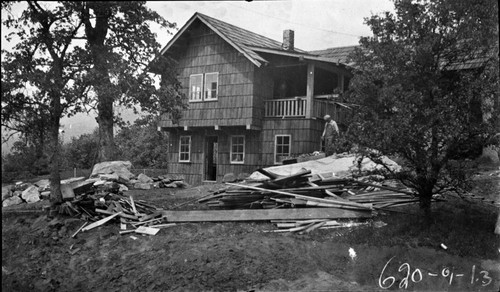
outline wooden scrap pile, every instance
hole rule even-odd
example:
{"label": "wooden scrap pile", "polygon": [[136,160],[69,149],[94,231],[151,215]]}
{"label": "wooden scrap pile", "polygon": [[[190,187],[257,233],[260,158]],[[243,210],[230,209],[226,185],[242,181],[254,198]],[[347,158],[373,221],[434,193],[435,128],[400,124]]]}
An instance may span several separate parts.
{"label": "wooden scrap pile", "polygon": [[325,207],[369,212],[375,210],[416,203],[418,199],[413,192],[406,189],[398,188],[347,178],[328,177],[324,175],[311,175],[311,171],[304,169],[290,176],[278,176],[262,169],[258,171],[271,178],[264,182],[249,184],[240,184],[226,183],[231,187],[213,193],[209,196],[201,199],[197,202],[203,203],[213,208],[232,209],[264,209],[306,207]]}
{"label": "wooden scrap pile", "polygon": [[133,232],[153,235],[157,233],[160,228],[169,227],[176,224],[162,224],[165,219],[162,213],[162,209],[152,205],[143,200],[135,200],[131,197],[127,197],[113,189],[106,191],[93,189],[82,194],[77,195],[71,201],[66,201],[59,206],[59,213],[81,218],[87,222],[73,234],[73,238],[79,231],[86,231],[102,225],[116,218],[120,220],[120,234],[132,233]]}

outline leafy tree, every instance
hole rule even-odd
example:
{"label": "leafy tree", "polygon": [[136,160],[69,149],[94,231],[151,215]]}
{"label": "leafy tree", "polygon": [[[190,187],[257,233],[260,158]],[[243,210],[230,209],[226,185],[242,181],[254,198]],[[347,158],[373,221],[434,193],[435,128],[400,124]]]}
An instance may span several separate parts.
{"label": "leafy tree", "polygon": [[156,23],[167,29],[173,29],[176,25],[167,21],[158,14],[146,7],[146,1],[81,1],[73,4],[85,26],[86,47],[88,54],[87,58],[92,64],[88,76],[92,77],[88,80],[97,96],[97,108],[100,139],[99,156],[98,161],[113,160],[116,156],[116,151],[113,132],[114,123],[113,106],[116,103],[130,107],[139,104],[142,110],[152,113],[159,113],[173,110],[179,105],[184,105],[183,96],[179,94],[180,85],[172,71],[172,61],[164,57],[158,57],[158,62],[163,65],[164,79],[159,90],[155,86],[155,79],[148,71],[152,57],[158,55],[160,48],[155,35],[150,28],[150,23]]}
{"label": "leafy tree", "polygon": [[421,1],[395,0],[395,14],[374,15],[365,19],[374,36],[361,38],[360,48],[351,56],[357,70],[350,84],[349,99],[360,105],[349,130],[352,141],[369,149],[379,150],[369,152],[373,159],[380,162],[380,154],[397,155],[406,161],[406,170],[395,175],[406,185],[415,189],[418,193],[421,206],[429,219],[432,195],[452,190],[459,191],[464,189],[467,178],[451,162],[494,131],[500,113],[498,107],[498,4],[496,0],[461,1],[453,0]]}
{"label": "leafy tree", "polygon": [[73,137],[70,142],[63,145],[64,160],[64,164],[68,167],[73,168],[73,167],[85,169],[91,169],[95,163],[97,155],[97,151],[99,144],[99,132],[97,128],[91,133],[83,134],[78,137]]}
{"label": "leafy tree", "polygon": [[168,135],[157,130],[157,120],[149,116],[136,120],[132,127],[122,128],[116,137],[116,141],[119,151],[118,150],[120,159],[131,161],[133,166],[139,168],[168,168],[168,162],[167,152],[168,142]]}
{"label": "leafy tree", "polygon": [[[74,20],[74,13],[66,6],[62,5],[55,9],[48,9],[33,1],[27,1],[27,7],[18,19],[9,14],[2,24],[14,31],[9,34],[9,38],[15,37],[19,40],[10,52],[2,50],[2,125],[19,129],[23,119],[28,120],[27,127],[35,126],[39,123],[46,122],[50,142],[51,202],[55,205],[62,200],[60,189],[60,180],[59,129],[61,117],[70,112],[70,107],[78,104],[78,99],[81,95],[76,92],[76,83],[69,80],[77,80],[81,74],[80,68],[69,66],[78,62],[78,48],[70,49],[74,39],[82,23]],[[2,2],[2,9],[10,9],[10,3]]]}

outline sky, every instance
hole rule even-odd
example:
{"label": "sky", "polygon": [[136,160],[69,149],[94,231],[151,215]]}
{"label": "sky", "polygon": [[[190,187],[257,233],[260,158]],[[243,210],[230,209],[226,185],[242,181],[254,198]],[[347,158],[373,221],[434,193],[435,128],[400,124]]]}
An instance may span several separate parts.
{"label": "sky", "polygon": [[[194,13],[199,12],[281,42],[284,29],[290,29],[294,30],[296,48],[308,51],[336,47],[357,45],[360,37],[371,35],[370,29],[364,23],[364,18],[386,11],[393,11],[393,2],[389,0],[256,0],[249,2],[242,0],[233,1],[148,1],[147,6],[158,13],[168,21],[176,23],[179,30],[192,17]],[[70,118],[63,118],[64,136],[65,141],[69,141],[73,137],[77,137],[82,134],[91,132],[98,126],[94,116],[83,114],[79,114]],[[171,40],[176,30],[168,31],[152,24],[151,28],[157,35],[157,40],[163,47]],[[136,116],[127,111],[121,111],[124,118],[130,121],[134,120]],[[7,32],[3,28],[1,45],[2,49],[12,47],[3,39]],[[20,14],[25,6],[21,4],[16,4],[13,9],[13,14]],[[2,152],[6,151],[11,143],[2,146]],[[2,20],[5,16],[5,11],[2,11]]]}
{"label": "sky", "polygon": [[[335,47],[357,45],[360,36],[367,36],[371,34],[370,29],[364,23],[364,18],[386,11],[393,11],[393,2],[389,0],[280,0],[273,1],[263,0],[250,2],[240,0],[236,1],[148,1],[147,5],[169,21],[175,22],[180,29],[196,11],[240,27],[276,40],[281,42],[284,29],[292,29],[295,33],[295,46],[300,49],[308,51]],[[164,31],[159,31],[158,40],[163,47],[173,37]]]}

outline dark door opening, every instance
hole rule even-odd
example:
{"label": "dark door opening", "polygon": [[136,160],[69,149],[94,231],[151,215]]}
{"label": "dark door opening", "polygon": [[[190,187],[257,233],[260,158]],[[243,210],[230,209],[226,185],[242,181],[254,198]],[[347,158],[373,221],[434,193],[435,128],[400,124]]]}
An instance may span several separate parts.
{"label": "dark door opening", "polygon": [[217,168],[218,146],[218,136],[206,136],[205,163],[205,181],[217,181]]}

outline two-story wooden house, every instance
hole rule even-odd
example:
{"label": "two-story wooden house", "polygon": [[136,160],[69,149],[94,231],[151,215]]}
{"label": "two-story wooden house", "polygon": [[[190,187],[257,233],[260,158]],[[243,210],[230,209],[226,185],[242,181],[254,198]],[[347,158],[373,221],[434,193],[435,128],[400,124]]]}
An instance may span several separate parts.
{"label": "two-story wooden house", "polygon": [[342,124],[339,108],[342,104],[338,93],[345,91],[352,75],[345,63],[348,54],[354,47],[337,48],[321,51],[308,52],[294,48],[294,31],[285,30],[282,43],[199,13],[195,13],[164,48],[162,52],[178,61],[178,76],[188,97],[189,109],[185,110],[180,121],[175,125],[167,115],[163,116],[158,129],[170,133],[170,142],[166,149],[169,153],[169,173],[183,175],[189,183],[195,184],[205,181],[220,181],[226,173],[250,173],[261,167],[280,164],[284,158],[303,153],[310,153],[320,150],[324,114],[328,114]]}

